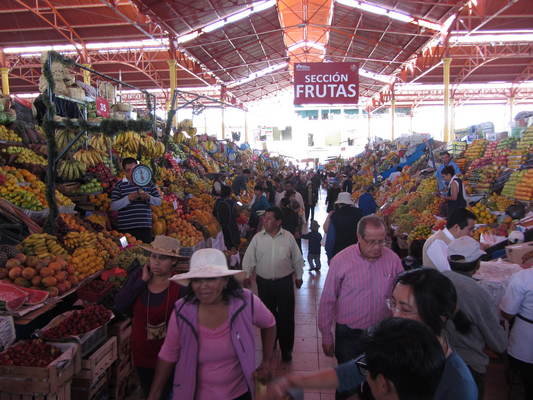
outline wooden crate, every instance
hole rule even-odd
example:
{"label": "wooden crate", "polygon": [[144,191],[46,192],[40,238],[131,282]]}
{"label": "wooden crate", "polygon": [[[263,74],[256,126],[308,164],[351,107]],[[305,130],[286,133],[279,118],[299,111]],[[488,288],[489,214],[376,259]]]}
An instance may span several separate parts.
{"label": "wooden crate", "polygon": [[103,374],[108,370],[117,359],[117,341],[116,337],[111,337],[109,340],[88,357],[82,359],[81,370],[75,377],[77,379],[85,379],[94,382]]}
{"label": "wooden crate", "polygon": [[75,378],[72,382],[72,398],[79,400],[91,400],[97,398],[99,394],[103,391],[108,389],[108,382],[107,374],[101,375],[96,382],[90,380],[84,379],[79,379]]}
{"label": "wooden crate", "polygon": [[110,336],[116,336],[117,338],[118,359],[121,360],[131,359],[131,345],[132,323],[131,319],[126,319],[110,325],[108,331]]}
{"label": "wooden crate", "polygon": [[0,400],[71,400],[71,381],[68,381],[57,389],[55,393],[42,394],[38,393],[32,394],[12,394],[8,393],[0,392]]}
{"label": "wooden crate", "polygon": [[133,370],[133,363],[131,359],[122,361],[118,360],[110,370],[110,384],[113,385],[116,383],[121,382],[128,379],[131,374]]}
{"label": "wooden crate", "polygon": [[26,397],[8,397],[15,395],[27,395],[31,399],[33,395],[37,398],[47,399],[63,399],[63,397],[59,397],[64,391],[64,387],[81,368],[81,361],[79,355],[79,346],[71,343],[54,344],[54,346],[59,347],[63,352],[61,356],[47,367],[29,367],[7,366],[0,366],[0,400],[15,398],[26,399]]}

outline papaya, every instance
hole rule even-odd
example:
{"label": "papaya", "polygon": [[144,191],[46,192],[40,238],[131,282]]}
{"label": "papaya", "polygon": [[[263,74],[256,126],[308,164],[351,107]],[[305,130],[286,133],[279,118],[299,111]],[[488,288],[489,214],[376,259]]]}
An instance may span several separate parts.
{"label": "papaya", "polygon": [[27,267],[22,270],[22,277],[26,279],[30,280],[36,275],[36,271],[35,269],[30,267]]}
{"label": "papaya", "polygon": [[57,279],[54,277],[53,277],[50,276],[43,279],[42,280],[42,284],[46,287],[53,287],[57,285]]}

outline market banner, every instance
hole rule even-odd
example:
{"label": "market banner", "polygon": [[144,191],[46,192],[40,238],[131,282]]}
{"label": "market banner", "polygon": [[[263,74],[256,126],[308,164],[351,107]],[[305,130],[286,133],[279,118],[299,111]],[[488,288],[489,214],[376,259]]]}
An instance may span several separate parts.
{"label": "market banner", "polygon": [[294,104],[298,105],[305,104],[357,104],[359,92],[359,64],[355,63],[340,62],[336,63],[296,63],[294,69]]}

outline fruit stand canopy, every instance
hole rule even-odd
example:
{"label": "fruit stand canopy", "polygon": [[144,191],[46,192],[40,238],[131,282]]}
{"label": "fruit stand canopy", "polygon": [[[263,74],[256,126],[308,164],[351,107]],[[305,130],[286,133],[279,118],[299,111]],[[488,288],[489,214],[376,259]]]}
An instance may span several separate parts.
{"label": "fruit stand canopy", "polygon": [[[0,3],[0,66],[9,68],[12,94],[37,92],[40,69],[40,46],[66,46],[59,49],[102,72],[142,88],[156,90],[161,103],[168,99],[170,82],[169,58],[177,62],[177,88],[213,90],[226,101],[241,104],[258,100],[292,86],[292,69],[295,62],[352,61],[361,63],[360,96],[369,105],[377,107],[390,101],[393,82],[398,101],[405,105],[412,105],[438,94],[421,92],[402,92],[403,83],[442,84],[442,58],[451,56],[451,85],[499,81],[511,85],[488,95],[482,91],[467,92],[464,97],[495,100],[512,96],[518,101],[531,95],[531,89],[520,88],[518,83],[530,80],[533,69],[533,2],[526,0],[383,0],[367,1],[345,0],[205,0],[183,1],[126,0],[5,0]],[[464,92],[456,88],[458,99]]]}

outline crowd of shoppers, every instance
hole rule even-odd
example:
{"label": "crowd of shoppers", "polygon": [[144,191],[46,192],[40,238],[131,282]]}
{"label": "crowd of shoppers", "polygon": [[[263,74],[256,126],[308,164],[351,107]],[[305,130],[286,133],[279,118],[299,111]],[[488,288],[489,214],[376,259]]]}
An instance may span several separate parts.
{"label": "crowd of shoppers", "polygon": [[[229,270],[225,254],[215,249],[200,249],[192,255],[188,272],[172,276],[178,257],[179,244],[166,237],[158,237],[147,249],[151,254],[148,264],[131,273],[127,283],[116,298],[117,309],[133,315],[133,348],[134,360],[147,399],[222,400],[246,400],[256,398],[255,381],[270,382],[259,400],[282,399],[295,388],[310,389],[336,389],[335,399],[371,396],[376,399],[480,400],[484,398],[489,351],[494,355],[507,354],[510,364],[524,382],[524,399],[532,398],[533,358],[533,269],[526,269],[513,276],[499,307],[473,277],[485,253],[470,235],[476,222],[475,216],[462,205],[462,184],[456,174],[452,160],[443,154],[448,163],[437,172],[448,185],[448,211],[446,227],[423,242],[417,241],[416,263],[405,264],[388,246],[388,230],[384,221],[375,214],[377,207],[370,185],[355,203],[351,193],[351,176],[358,172],[347,170],[343,174],[297,173],[273,176],[270,172],[248,184],[253,175],[247,169],[237,176],[230,187],[217,177],[213,190],[217,197],[213,213],[222,226],[226,248],[239,250],[242,236],[250,239],[241,263],[242,270]],[[294,351],[295,331],[295,291],[302,287],[305,262],[301,244],[302,239],[307,241],[309,272],[320,273],[322,246],[327,252],[328,269],[319,304],[317,321],[324,355],[337,359],[338,367],[303,375],[293,373],[271,381],[276,366],[275,347],[279,348],[282,363],[291,363]],[[320,199],[329,210],[322,234],[314,210]],[[255,194],[247,207],[232,200],[232,192],[240,193],[251,189]],[[239,211],[249,214],[249,232],[238,231],[237,222]],[[255,327],[261,330],[262,352],[261,364],[256,362]],[[503,317],[513,321],[509,341],[501,322]],[[256,286],[258,297],[247,289]],[[321,187],[326,190],[325,196],[320,196]]]}

